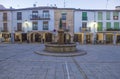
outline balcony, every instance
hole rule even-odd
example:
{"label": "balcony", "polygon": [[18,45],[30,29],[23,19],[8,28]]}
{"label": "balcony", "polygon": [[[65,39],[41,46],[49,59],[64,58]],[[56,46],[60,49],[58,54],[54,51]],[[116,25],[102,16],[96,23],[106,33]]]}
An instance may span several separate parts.
{"label": "balcony", "polygon": [[1,30],[1,32],[8,32],[8,30]]}
{"label": "balcony", "polygon": [[23,32],[23,30],[15,30],[15,32]]}
{"label": "balcony", "polygon": [[81,31],[84,32],[90,32],[91,31],[89,27],[85,27],[87,28],[81,28]]}
{"label": "balcony", "polygon": [[50,15],[32,15],[34,14],[30,15],[30,20],[50,20]]}
{"label": "balcony", "polygon": [[120,31],[120,29],[115,28],[117,29],[113,28],[108,28],[110,29],[106,29],[106,31]]}

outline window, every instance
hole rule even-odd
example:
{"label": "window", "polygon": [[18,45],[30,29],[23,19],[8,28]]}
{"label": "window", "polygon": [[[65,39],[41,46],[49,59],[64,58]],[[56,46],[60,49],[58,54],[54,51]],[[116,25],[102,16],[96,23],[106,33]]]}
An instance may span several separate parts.
{"label": "window", "polygon": [[103,19],[102,12],[98,12],[98,20],[102,20]]}
{"label": "window", "polygon": [[43,18],[49,18],[50,17],[49,12],[48,10],[44,10],[43,13]]}
{"label": "window", "polygon": [[17,31],[22,31],[22,23],[17,23]]}
{"label": "window", "polygon": [[8,31],[7,23],[3,23],[3,31],[6,32]]}
{"label": "window", "polygon": [[87,28],[87,22],[82,22],[82,28]]}
{"label": "window", "polygon": [[119,14],[118,12],[113,12],[113,20],[118,20]]}
{"label": "window", "polygon": [[106,12],[106,20],[110,20],[110,12]]}
{"label": "window", "polygon": [[102,22],[98,22],[97,32],[98,31],[102,31],[103,29],[103,23]]}
{"label": "window", "polygon": [[32,29],[34,30],[38,30],[38,22],[33,22],[32,25],[33,25]]}
{"label": "window", "polygon": [[114,29],[119,29],[119,22],[114,22]]}
{"label": "window", "polygon": [[7,13],[3,13],[3,21],[7,21]]}
{"label": "window", "polygon": [[110,29],[111,28],[111,24],[112,23],[108,22],[106,24],[106,29]]}
{"label": "window", "polygon": [[48,30],[48,21],[43,21],[43,30]]}
{"label": "window", "polygon": [[87,20],[87,12],[82,12],[82,20]]}
{"label": "window", "polygon": [[62,13],[62,18],[60,19],[65,20],[66,20],[66,17],[67,13]]}
{"label": "window", "polygon": [[32,11],[32,19],[38,19],[38,11]]}
{"label": "window", "polygon": [[17,20],[22,20],[22,12],[17,12]]}

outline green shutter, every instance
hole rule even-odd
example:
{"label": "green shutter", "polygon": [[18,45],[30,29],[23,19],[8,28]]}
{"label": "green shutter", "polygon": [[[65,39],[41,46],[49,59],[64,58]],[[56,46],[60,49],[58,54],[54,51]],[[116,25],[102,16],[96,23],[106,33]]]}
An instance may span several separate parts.
{"label": "green shutter", "polygon": [[106,20],[110,20],[110,12],[106,12]]}
{"label": "green shutter", "polygon": [[106,24],[106,29],[110,29],[111,28],[111,24],[112,23],[108,22]]}
{"label": "green shutter", "polygon": [[87,12],[82,12],[82,20],[87,20]]}
{"label": "green shutter", "polygon": [[114,22],[114,29],[119,29],[119,22]]}
{"label": "green shutter", "polygon": [[82,17],[87,17],[87,12],[82,12]]}
{"label": "green shutter", "polygon": [[102,20],[103,19],[102,14],[102,12],[98,12],[98,20]]}
{"label": "green shutter", "polygon": [[118,16],[120,14],[117,12],[113,12],[113,16]]}
{"label": "green shutter", "polygon": [[102,22],[98,22],[98,26],[97,29],[98,31],[102,31],[103,27],[103,23]]}

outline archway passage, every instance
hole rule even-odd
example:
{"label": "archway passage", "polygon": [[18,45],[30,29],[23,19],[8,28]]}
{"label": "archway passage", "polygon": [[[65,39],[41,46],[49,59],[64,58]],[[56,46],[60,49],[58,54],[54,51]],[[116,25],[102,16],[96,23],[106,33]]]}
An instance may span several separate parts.
{"label": "archway passage", "polygon": [[10,35],[9,33],[2,33],[3,40],[1,41],[5,42],[9,42],[10,40],[9,41]]}
{"label": "archway passage", "polygon": [[115,42],[120,43],[120,35],[117,35],[117,41]]}
{"label": "archway passage", "polygon": [[22,42],[26,42],[27,40],[27,33],[22,33]]}
{"label": "archway passage", "polygon": [[42,33],[40,32],[30,32],[29,34],[28,32],[27,38],[29,42],[41,42],[42,38]]}
{"label": "archway passage", "polygon": [[106,34],[106,44],[112,44],[113,42],[113,35],[111,34]]}
{"label": "archway passage", "polygon": [[45,33],[45,42],[52,42],[52,33]]}
{"label": "archway passage", "polygon": [[86,44],[91,44],[92,42],[92,35],[91,34],[87,34],[86,37]]}
{"label": "archway passage", "polygon": [[37,33],[35,35],[35,42],[41,42],[41,34]]}

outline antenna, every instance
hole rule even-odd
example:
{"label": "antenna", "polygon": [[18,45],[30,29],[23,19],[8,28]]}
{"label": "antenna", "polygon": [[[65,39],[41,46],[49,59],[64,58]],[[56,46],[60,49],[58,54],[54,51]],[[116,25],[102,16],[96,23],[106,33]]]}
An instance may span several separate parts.
{"label": "antenna", "polygon": [[106,5],[106,10],[108,6],[108,0],[107,0]]}
{"label": "antenna", "polygon": [[66,7],[66,3],[65,0],[64,1],[64,9]]}

